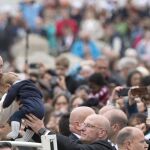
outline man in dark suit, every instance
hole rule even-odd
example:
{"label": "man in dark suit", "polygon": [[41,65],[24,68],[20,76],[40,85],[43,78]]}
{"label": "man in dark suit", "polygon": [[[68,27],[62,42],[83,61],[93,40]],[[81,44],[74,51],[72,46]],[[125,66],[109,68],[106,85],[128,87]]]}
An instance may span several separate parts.
{"label": "man in dark suit", "polygon": [[[108,120],[104,117],[100,115],[94,114],[87,117],[84,122],[81,129],[81,139],[80,137],[81,144],[78,144],[74,142],[68,138],[62,135],[57,134],[57,140],[58,150],[98,150],[114,150],[114,149],[108,141],[109,140],[107,140],[110,128],[110,124]],[[40,135],[45,135],[52,134],[51,131],[46,130],[48,129],[45,129],[43,122],[36,117],[32,115],[27,115],[26,124],[32,128],[35,132],[39,134],[39,137],[40,139]]]}
{"label": "man in dark suit", "polygon": [[84,106],[82,106],[80,107],[75,108],[71,111],[70,115],[69,124],[69,126],[71,133],[69,137],[71,140],[75,142],[79,140],[80,139],[81,127],[82,124],[87,117],[88,116],[92,114],[95,114],[94,110],[92,108]]}

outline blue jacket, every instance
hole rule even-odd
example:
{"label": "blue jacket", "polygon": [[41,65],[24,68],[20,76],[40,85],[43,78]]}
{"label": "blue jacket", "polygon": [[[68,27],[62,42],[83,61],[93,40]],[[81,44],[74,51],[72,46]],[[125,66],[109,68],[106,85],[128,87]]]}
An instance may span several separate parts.
{"label": "blue jacket", "polygon": [[[76,41],[73,45],[72,50],[72,52],[71,50],[72,54],[73,54],[79,57],[84,58],[85,53],[84,50],[84,42],[81,40]],[[94,60],[100,57],[101,56],[101,52],[100,51],[96,45],[93,41],[89,41],[88,44],[90,51],[90,53],[92,57]]]}
{"label": "blue jacket", "polygon": [[29,80],[24,80],[19,82],[18,82],[11,86],[9,90],[3,103],[3,108],[6,108],[10,106],[14,100],[17,100],[21,104],[19,110],[17,111],[11,116],[10,121],[18,121],[20,122],[22,118],[24,118],[26,114],[31,113],[32,113],[37,117],[41,119],[43,118],[44,114],[44,106],[42,100],[42,95],[39,89],[35,86],[33,82]]}
{"label": "blue jacket", "polygon": [[32,82],[33,81],[28,80],[24,80],[22,81],[21,81],[11,86],[11,87],[8,92],[3,104],[3,108],[9,107],[15,99],[19,100],[21,104],[25,105],[28,104],[33,103],[33,102],[28,100],[30,100],[30,97],[37,97],[38,99],[42,99],[42,95],[40,91],[37,88]]}

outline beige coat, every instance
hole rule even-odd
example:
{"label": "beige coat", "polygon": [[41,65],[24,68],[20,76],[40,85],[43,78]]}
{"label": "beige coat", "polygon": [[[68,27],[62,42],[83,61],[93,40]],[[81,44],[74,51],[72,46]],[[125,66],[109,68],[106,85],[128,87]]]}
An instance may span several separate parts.
{"label": "beige coat", "polygon": [[0,125],[5,125],[12,114],[19,108],[18,104],[14,101],[8,108],[3,109],[2,106],[4,100],[6,96],[6,94],[4,94],[0,102]]}

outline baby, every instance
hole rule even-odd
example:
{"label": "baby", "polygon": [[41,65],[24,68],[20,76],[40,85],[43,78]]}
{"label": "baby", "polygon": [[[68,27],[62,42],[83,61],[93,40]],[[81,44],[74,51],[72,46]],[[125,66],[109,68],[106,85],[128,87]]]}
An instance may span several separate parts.
{"label": "baby", "polygon": [[[19,80],[18,76],[14,73],[12,72],[8,72],[10,73],[4,73],[1,80],[1,84],[5,87],[4,88],[8,90],[2,106],[3,108],[7,108],[8,107],[15,101],[19,104],[19,110],[15,111],[9,119],[8,122],[11,126],[11,131],[7,136],[8,139],[15,139],[18,137],[21,123],[21,121],[24,117],[25,119],[26,114],[32,113],[33,114],[40,119],[42,119],[44,116],[44,106],[42,100],[42,95],[41,93],[31,80]],[[27,128],[25,133],[23,136],[23,141],[29,141],[32,137],[34,133],[30,128]]]}

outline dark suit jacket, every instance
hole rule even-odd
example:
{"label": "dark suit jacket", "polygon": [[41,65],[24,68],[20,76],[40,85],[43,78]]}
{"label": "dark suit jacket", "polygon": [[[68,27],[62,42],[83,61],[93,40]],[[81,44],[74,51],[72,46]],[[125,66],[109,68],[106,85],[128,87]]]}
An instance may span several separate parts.
{"label": "dark suit jacket", "polygon": [[[112,147],[110,143],[106,140],[99,140],[90,144],[82,144],[81,141],[75,142],[71,140],[67,137],[60,134],[56,134],[57,140],[57,144],[58,150],[117,150],[113,147]],[[36,137],[34,138],[35,142],[40,142],[40,136],[36,134]],[[49,135],[54,134],[50,132]]]}
{"label": "dark suit jacket", "polygon": [[77,142],[79,139],[75,134],[71,133],[69,136],[69,139],[73,141],[73,142]]}
{"label": "dark suit jacket", "polygon": [[106,140],[101,140],[94,142],[90,144],[78,144],[70,140],[69,138],[59,134],[58,136],[57,134],[57,140],[58,150],[114,150],[110,143]]}

